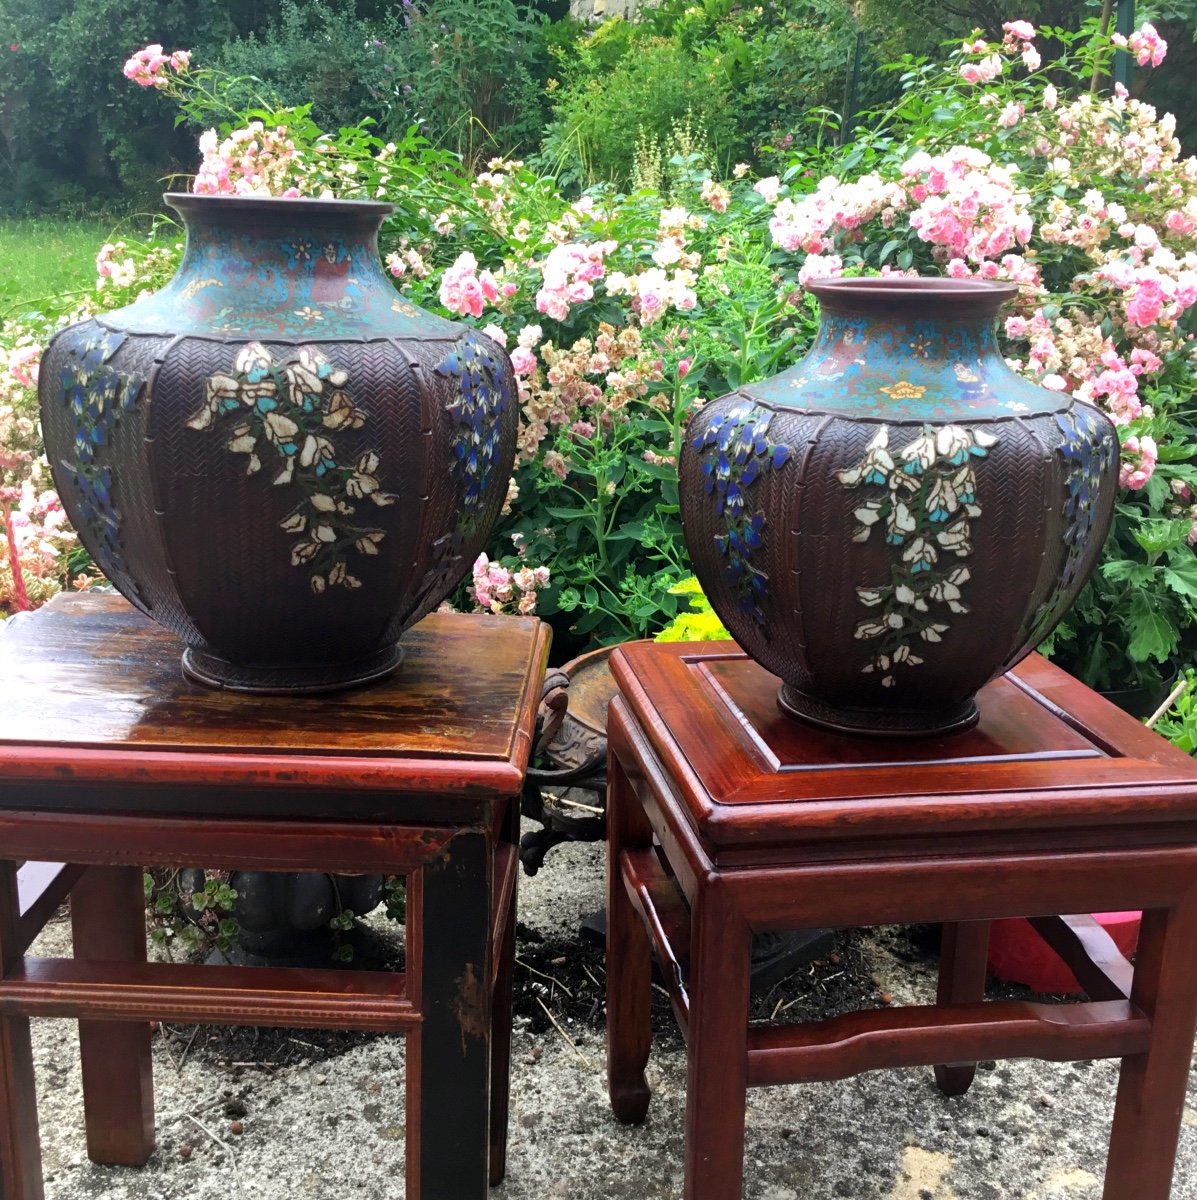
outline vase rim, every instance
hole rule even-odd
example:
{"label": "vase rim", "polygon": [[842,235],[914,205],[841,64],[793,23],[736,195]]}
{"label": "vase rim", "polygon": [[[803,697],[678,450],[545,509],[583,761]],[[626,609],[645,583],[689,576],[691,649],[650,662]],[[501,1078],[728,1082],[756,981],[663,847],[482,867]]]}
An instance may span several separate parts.
{"label": "vase rim", "polygon": [[395,204],[386,201],[248,195],[208,194],[188,192],[168,192],[163,195],[163,201],[181,215],[204,208],[214,211],[222,208],[229,212],[254,213],[280,213],[298,210],[305,214],[335,213],[383,218],[395,212]]}
{"label": "vase rim", "polygon": [[910,301],[948,304],[961,307],[968,313],[994,313],[1004,303],[1016,297],[1019,291],[1018,284],[984,280],[937,277],[894,276],[890,277],[859,277],[812,280],[804,286],[826,307],[842,308],[859,305],[871,308],[905,303]]}

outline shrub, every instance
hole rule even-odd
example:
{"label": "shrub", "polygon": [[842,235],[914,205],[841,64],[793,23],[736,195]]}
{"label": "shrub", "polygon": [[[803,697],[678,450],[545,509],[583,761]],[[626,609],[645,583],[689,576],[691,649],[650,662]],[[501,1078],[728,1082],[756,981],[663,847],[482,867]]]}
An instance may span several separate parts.
{"label": "shrub", "polygon": [[[152,5],[134,5],[122,0],[6,0],[3,42],[0,51],[0,205],[9,212],[96,208],[148,201],[162,191],[157,181],[191,159],[192,143],[184,131],[175,131],[169,113],[138,89],[128,87],[119,74],[130,47],[161,36],[176,45],[215,45],[238,32],[234,10],[223,0],[158,0]],[[272,12],[271,0],[259,0],[258,11]]]}
{"label": "shrub", "polygon": [[[589,186],[600,180],[622,185],[634,180],[637,150],[667,162],[676,152],[676,130],[687,120],[702,133],[705,166],[726,174],[736,161],[758,161],[765,147],[806,138],[805,122],[823,109],[841,109],[856,44],[856,26],[850,7],[841,0],[775,3],[766,7],[746,7],[729,0],[706,0],[699,4],[670,0],[658,8],[646,8],[638,25],[617,18],[583,34],[569,51],[556,51],[565,83],[555,92],[554,114],[539,161],[567,181]],[[883,94],[866,50],[859,101],[874,102]]]}
{"label": "shrub", "polygon": [[[1093,71],[1107,72],[1115,47],[1089,27],[1081,34],[1049,29],[1064,56],[1043,68],[1034,31],[1013,21],[999,43],[974,38],[939,63],[909,57],[893,71],[904,89],[897,103],[870,115],[851,146],[794,149],[777,175],[755,181],[742,164],[723,180],[682,163],[671,202],[649,189],[626,194],[604,185],[569,200],[555,180],[515,161],[498,161],[471,178],[415,134],[389,145],[361,126],[324,136],[304,108],[271,112],[263,125],[206,134],[202,185],[234,192],[268,188],[392,197],[403,211],[384,231],[384,253],[398,287],[416,301],[477,323],[509,347],[520,384],[520,456],[506,514],[475,582],[475,599],[487,607],[534,603],[567,633],[558,651],[660,631],[686,604],[673,588],[690,573],[677,516],[675,462],[688,414],[707,399],[787,367],[809,344],[816,322],[802,285],[812,277],[849,271],[906,271],[1014,279],[1022,293],[1005,326],[1007,354],[1027,376],[1102,406],[1119,426],[1124,449],[1124,486],[1102,568],[1055,639],[1055,652],[1088,682],[1104,686],[1149,680],[1169,659],[1191,655],[1197,588],[1197,485],[1193,327],[1197,297],[1197,160],[1182,160],[1171,118],[1122,93],[1100,98],[1086,88]],[[182,99],[192,115],[220,107],[221,87],[202,71],[161,66],[162,92]],[[238,150],[248,140],[278,143],[272,182]],[[1145,63],[1163,56],[1162,39],[1145,25],[1127,48]]]}
{"label": "shrub", "polygon": [[455,150],[471,166],[490,155],[536,145],[543,126],[545,110],[542,88],[545,55],[542,17],[533,9],[510,0],[424,0],[420,4],[404,3],[403,34],[393,33],[386,52],[398,87],[388,127],[390,135],[414,123],[433,144]]}
{"label": "shrub", "polygon": [[[312,118],[324,129],[336,129],[356,123],[371,114],[384,126],[394,105],[399,86],[387,54],[387,41],[397,30],[390,20],[370,21],[359,18],[354,0],[319,0],[301,5],[291,0],[282,0],[277,20],[260,33],[251,32],[224,45],[213,65],[235,77],[252,77],[258,87],[286,106],[310,105]],[[247,89],[231,93],[231,103],[244,110],[255,106],[255,96]]]}

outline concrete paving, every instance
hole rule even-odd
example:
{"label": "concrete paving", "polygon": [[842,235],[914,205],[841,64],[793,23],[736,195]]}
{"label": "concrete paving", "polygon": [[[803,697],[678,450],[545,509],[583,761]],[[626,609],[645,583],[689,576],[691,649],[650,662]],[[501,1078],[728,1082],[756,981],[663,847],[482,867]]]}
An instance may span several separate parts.
{"label": "concrete paving", "polygon": [[[986,1063],[968,1096],[949,1100],[935,1090],[929,1070],[875,1072],[844,1082],[750,1091],[748,1100],[745,1196],[753,1200],[1098,1200],[1116,1078],[1114,1063],[1069,1064]],[[325,1061],[271,1070],[185,1059],[155,1040],[158,1149],[145,1169],[104,1168],[85,1159],[74,1027],[66,1021],[34,1023],[48,1200],[251,1200],[322,1200],[360,1196],[383,1200],[403,1198],[403,1044],[400,1038],[376,1038]],[[491,1193],[494,1200],[671,1200],[681,1196],[685,1062],[679,1039],[667,1033],[657,1041],[649,1073],[654,1096],[647,1124],[628,1129],[615,1122],[606,1103],[602,1028],[562,1025],[574,1045],[550,1025],[541,1033],[525,1015],[514,1032],[512,1129],[507,1181]],[[538,877],[521,881],[521,919],[527,937],[557,940],[574,936],[580,917],[603,903],[601,846],[564,846],[553,851]],[[924,1002],[932,995],[932,961],[908,962],[893,952],[896,937],[882,930],[864,943],[876,984],[898,1004]],[[1197,1198],[1197,1088],[1191,1083],[1172,1200]],[[69,926],[61,916],[42,936],[40,953],[69,953]],[[243,1113],[234,1132],[228,1112]]]}

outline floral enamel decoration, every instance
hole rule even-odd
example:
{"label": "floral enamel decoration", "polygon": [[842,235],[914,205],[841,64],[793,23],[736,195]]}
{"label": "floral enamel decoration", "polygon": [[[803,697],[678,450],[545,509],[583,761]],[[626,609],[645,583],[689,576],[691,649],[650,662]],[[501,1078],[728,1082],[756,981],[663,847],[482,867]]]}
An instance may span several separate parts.
{"label": "floral enamel decoration", "polygon": [[[125,341],[125,335],[92,327],[81,345],[72,345],[61,373],[61,395],[70,415],[74,436],[71,458],[60,463],[79,492],[79,507],[74,519],[87,530],[107,554],[107,569],[126,575],[120,544],[120,515],[113,501],[113,474],[105,460],[104,451],[125,412],[133,408],[144,382],[140,377],[121,373],[108,363]],[[131,580],[124,578],[125,586],[137,590]]]}
{"label": "floral enamel decoration", "polygon": [[1098,494],[1103,475],[1110,470],[1118,455],[1118,447],[1111,425],[1098,412],[1083,405],[1079,405],[1055,416],[1062,435],[1058,451],[1068,465],[1067,493],[1064,508],[1066,526],[1064,537],[1069,549],[1060,582],[1062,589],[1070,586],[1076,577],[1080,562],[1090,545],[1091,534],[1097,518]]}
{"label": "floral enamel decoration", "polygon": [[454,529],[434,543],[434,564],[420,586],[423,592],[435,591],[461,560],[463,544],[473,535],[485,511],[485,502],[502,453],[502,415],[511,408],[514,398],[500,359],[487,340],[469,331],[435,367],[437,374],[456,383],[458,390],[448,409],[455,425],[451,446],[450,474],[459,487],[459,505]]}
{"label": "floral enamel decoration", "polygon": [[880,425],[859,463],[835,474],[844,487],[876,490],[854,512],[857,525],[851,540],[865,543],[878,527],[895,553],[890,583],[856,588],[860,603],[874,611],[856,625],[854,638],[878,643],[863,673],[880,672],[882,686],[893,687],[897,665],[916,666],[924,661],[916,651],[924,644],[940,642],[950,626],[949,614],[968,613],[962,592],[971,575],[965,560],[973,551],[970,522],[980,516],[974,460],[985,457],[998,438],[983,430],[951,425],[936,428],[927,424],[901,448],[890,447],[890,428]]}
{"label": "floral enamel decoration", "polygon": [[877,390],[888,395],[894,400],[921,399],[927,390],[925,386],[913,384],[907,381],[903,380],[890,385],[882,386]]}
{"label": "floral enamel decoration", "polygon": [[500,360],[483,339],[469,332],[436,368],[437,374],[455,379],[461,390],[448,409],[456,422],[457,430],[453,440],[453,474],[462,486],[461,520],[471,529],[481,507],[500,450],[501,428],[499,418],[513,401]]}
{"label": "floral enamel decoration", "polygon": [[766,531],[765,513],[748,509],[749,490],[764,471],[781,468],[789,458],[789,448],[770,442],[767,435],[774,413],[750,402],[739,403],[717,414],[694,440],[693,447],[702,453],[705,492],[713,498],[715,516],[722,516],[726,532],[715,535],[715,543],[723,560],[725,580],[737,598],[738,609],[764,627],[765,617],[761,605],[767,594],[768,575],[751,562],[753,553],[763,548]]}
{"label": "floral enamel decoration", "polygon": [[279,526],[297,539],[291,551],[291,564],[309,570],[311,590],[322,594],[329,586],[360,587],[362,582],[348,570],[349,552],[376,557],[385,532],[359,523],[358,510],[360,505],[390,506],[396,498],[382,490],[378,476],[379,458],[373,450],[361,454],[352,466],[338,462],[334,435],[343,430],[364,428],[367,419],[346,390],[348,372],[331,364],[315,347],[301,347],[291,361],[278,362],[260,342],[250,342],[238,352],[231,372],[214,374],[205,381],[203,406],[185,424],[201,432],[219,425],[228,428],[227,449],[246,458],[246,475],[267,471],[274,486],[294,486],[305,496]]}
{"label": "floral enamel decoration", "polygon": [[1054,416],[1062,435],[1057,451],[1067,466],[1063,512],[1065,522],[1063,536],[1067,553],[1057,585],[1039,607],[1031,624],[1028,641],[1035,645],[1055,621],[1060,598],[1076,581],[1087,552],[1091,549],[1094,528],[1098,521],[1098,498],[1103,477],[1111,470],[1118,457],[1118,446],[1112,426],[1098,411],[1082,404]]}

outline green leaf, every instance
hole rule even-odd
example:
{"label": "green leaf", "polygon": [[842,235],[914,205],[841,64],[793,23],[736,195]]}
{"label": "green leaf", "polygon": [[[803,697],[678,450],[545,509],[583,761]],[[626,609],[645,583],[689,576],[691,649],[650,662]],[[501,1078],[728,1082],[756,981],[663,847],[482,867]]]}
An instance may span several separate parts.
{"label": "green leaf", "polygon": [[1187,537],[1192,525],[1189,519],[1160,519],[1142,520],[1139,527],[1133,531],[1134,538],[1148,554],[1157,555],[1187,543]]}
{"label": "green leaf", "polygon": [[1101,568],[1102,574],[1107,578],[1114,581],[1125,581],[1137,586],[1143,586],[1148,584],[1153,580],[1155,573],[1155,568],[1147,564],[1139,563],[1129,560],[1114,560],[1104,564]]}
{"label": "green leaf", "polygon": [[1181,551],[1173,556],[1163,573],[1165,581],[1174,592],[1191,599],[1197,599],[1197,556]]}
{"label": "green leaf", "polygon": [[657,479],[676,479],[677,473],[677,467],[666,464],[656,464],[641,460],[633,460],[632,465],[636,472]]}
{"label": "green leaf", "polygon": [[1178,633],[1173,624],[1158,610],[1155,600],[1145,592],[1137,591],[1131,596],[1130,621],[1132,636],[1126,652],[1133,661],[1142,662],[1152,659],[1159,662],[1166,661],[1177,645]]}
{"label": "green leaf", "polygon": [[589,633],[596,629],[606,618],[606,614],[596,611],[587,613],[578,620],[572,627],[572,631],[580,635]]}
{"label": "green leaf", "polygon": [[545,510],[549,515],[562,520],[588,519],[591,514],[588,509],[577,507],[560,507],[546,506]]}

